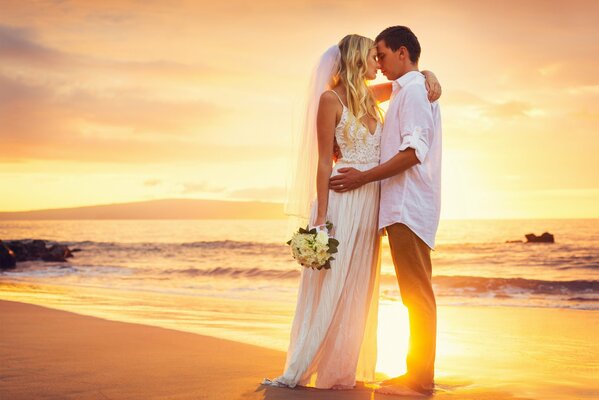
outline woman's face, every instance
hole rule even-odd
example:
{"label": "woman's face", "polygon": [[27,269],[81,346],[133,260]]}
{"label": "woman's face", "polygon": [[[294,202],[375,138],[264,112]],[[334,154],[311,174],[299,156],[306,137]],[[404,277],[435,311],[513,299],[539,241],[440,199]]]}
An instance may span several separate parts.
{"label": "woman's face", "polygon": [[377,50],[376,48],[372,48],[371,50],[370,48],[367,58],[367,69],[365,78],[368,80],[372,80],[376,78],[377,71],[378,69],[377,54]]}

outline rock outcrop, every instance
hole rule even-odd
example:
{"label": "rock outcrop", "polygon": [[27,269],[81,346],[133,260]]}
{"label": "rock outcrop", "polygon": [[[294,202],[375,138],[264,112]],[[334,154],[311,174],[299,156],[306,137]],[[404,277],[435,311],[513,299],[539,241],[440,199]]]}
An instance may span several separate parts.
{"label": "rock outcrop", "polygon": [[538,236],[532,233],[525,235],[526,239],[527,239],[527,243],[553,243],[555,242],[554,235],[547,232],[544,232],[542,235]]}
{"label": "rock outcrop", "polygon": [[16,267],[16,257],[13,251],[8,247],[0,239],[0,269],[11,269]]}
{"label": "rock outcrop", "polygon": [[73,257],[73,252],[81,250],[77,249],[71,251],[66,245],[54,244],[47,248],[46,241],[37,239],[31,240],[15,240],[3,242],[0,240],[0,269],[16,268],[16,262],[39,260],[51,262],[65,262],[68,258]]}

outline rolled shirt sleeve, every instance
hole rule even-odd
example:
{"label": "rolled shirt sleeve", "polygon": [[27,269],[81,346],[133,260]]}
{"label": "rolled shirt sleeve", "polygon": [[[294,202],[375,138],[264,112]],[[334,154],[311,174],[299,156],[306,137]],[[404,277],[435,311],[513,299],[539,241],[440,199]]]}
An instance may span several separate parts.
{"label": "rolled shirt sleeve", "polygon": [[410,85],[405,88],[406,94],[399,109],[400,111],[399,122],[401,142],[398,151],[403,151],[409,148],[413,148],[420,163],[424,161],[428,153],[432,139],[434,128],[431,105],[427,97],[426,92],[421,86],[415,85]]}

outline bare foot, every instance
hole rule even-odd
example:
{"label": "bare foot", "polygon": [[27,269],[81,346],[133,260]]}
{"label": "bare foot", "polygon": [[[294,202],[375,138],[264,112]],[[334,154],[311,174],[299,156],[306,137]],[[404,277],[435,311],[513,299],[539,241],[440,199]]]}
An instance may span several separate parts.
{"label": "bare foot", "polygon": [[382,386],[379,388],[375,389],[375,393],[381,394],[392,395],[404,396],[419,397],[424,397],[428,395],[413,390],[407,387],[398,385],[388,385],[386,386]]}
{"label": "bare foot", "polygon": [[408,389],[418,393],[422,395],[431,395],[434,390],[434,384],[428,385],[424,385],[417,382],[413,380],[406,374],[400,376],[386,380],[381,382],[381,386],[385,387],[390,386],[396,387],[397,386],[404,387]]}
{"label": "bare foot", "polygon": [[410,380],[410,379],[407,374],[406,374],[399,376],[385,380],[381,383],[382,386],[395,385],[406,385]]}

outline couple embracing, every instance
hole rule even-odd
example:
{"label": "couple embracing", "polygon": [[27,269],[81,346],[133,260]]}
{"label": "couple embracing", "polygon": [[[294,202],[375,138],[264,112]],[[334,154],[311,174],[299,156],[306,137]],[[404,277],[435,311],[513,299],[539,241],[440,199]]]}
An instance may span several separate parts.
{"label": "couple embracing", "polygon": [[[375,382],[381,234],[386,231],[403,303],[409,311],[410,335],[406,374],[380,383],[379,393],[429,394],[433,392],[436,339],[436,304],[431,281],[432,269],[430,253],[433,247],[440,214],[441,126],[439,104],[440,88],[434,74],[419,72],[418,64],[421,48],[417,38],[409,28],[395,25],[382,31],[374,41],[358,35],[348,35],[322,55],[312,80],[312,102],[308,104],[308,118],[302,133],[299,160],[286,206],[287,213],[309,218],[310,226],[323,230],[327,220],[334,224],[330,235],[339,241],[338,251],[328,270],[303,269],[284,373],[275,379],[265,379],[262,384],[282,387],[309,386],[325,389],[353,389],[357,382]],[[389,79],[389,83],[367,86],[366,82],[375,78],[378,68]],[[384,120],[377,104],[391,99]]]}

